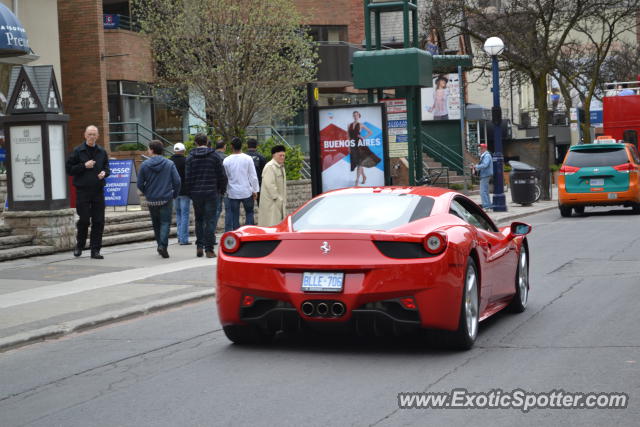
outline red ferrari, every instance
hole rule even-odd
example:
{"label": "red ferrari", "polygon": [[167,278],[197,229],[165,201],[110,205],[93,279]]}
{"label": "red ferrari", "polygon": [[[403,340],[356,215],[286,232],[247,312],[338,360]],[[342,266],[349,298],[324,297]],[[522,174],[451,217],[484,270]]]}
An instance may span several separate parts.
{"label": "red ferrari", "polygon": [[217,267],[217,303],[220,320],[227,338],[238,344],[266,342],[278,331],[296,330],[304,325],[319,329],[344,329],[360,333],[397,334],[423,329],[449,330],[453,346],[462,349],[471,349],[477,336],[479,322],[507,307],[521,313],[526,307],[529,290],[528,247],[526,237],[532,227],[519,221],[499,230],[478,205],[463,195],[449,190],[426,187],[377,187],[371,188],[351,188],[325,193],[311,200],[275,227],[246,226],[222,236]]}

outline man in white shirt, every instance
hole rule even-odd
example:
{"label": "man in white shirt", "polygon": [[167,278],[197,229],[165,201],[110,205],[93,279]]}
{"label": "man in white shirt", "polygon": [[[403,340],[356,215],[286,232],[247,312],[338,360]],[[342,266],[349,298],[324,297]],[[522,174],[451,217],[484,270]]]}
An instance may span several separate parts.
{"label": "man in white shirt", "polygon": [[240,215],[240,203],[244,208],[246,216],[246,225],[254,225],[254,203],[257,197],[259,190],[259,183],[252,158],[246,154],[242,153],[242,140],[236,136],[232,141],[232,145],[233,153],[224,159],[223,164],[228,179],[227,190],[227,194],[229,202],[225,207],[225,231],[229,231],[234,230],[240,227],[239,219]]}

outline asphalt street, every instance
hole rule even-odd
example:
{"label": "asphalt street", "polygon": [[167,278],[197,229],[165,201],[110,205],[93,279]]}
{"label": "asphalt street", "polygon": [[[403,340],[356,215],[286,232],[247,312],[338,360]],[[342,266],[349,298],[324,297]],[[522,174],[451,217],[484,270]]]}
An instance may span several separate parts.
{"label": "asphalt street", "polygon": [[[632,426],[640,419],[640,315],[637,308],[640,297],[640,218],[625,210],[590,209],[584,217],[561,218],[557,209],[523,219],[535,227],[529,238],[531,250],[531,290],[529,308],[522,314],[501,314],[482,324],[475,349],[463,353],[439,348],[436,343],[332,337],[279,336],[271,346],[237,347],[226,339],[217,320],[213,299],[21,348],[0,354],[0,426],[85,426],[340,425],[552,426]],[[474,392],[521,389],[538,393],[561,389],[568,392],[624,392],[630,396],[627,409],[533,409],[526,413],[516,409],[398,409],[398,392],[448,392],[461,387]]]}

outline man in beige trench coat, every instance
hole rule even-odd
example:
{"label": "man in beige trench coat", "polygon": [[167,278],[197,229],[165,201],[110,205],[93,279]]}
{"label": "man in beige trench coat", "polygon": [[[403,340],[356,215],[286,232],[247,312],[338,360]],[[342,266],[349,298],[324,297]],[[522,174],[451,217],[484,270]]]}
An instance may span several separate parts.
{"label": "man in beige trench coat", "polygon": [[259,213],[258,226],[272,226],[281,222],[284,218],[286,214],[286,173],[284,165],[285,159],[285,148],[282,144],[272,147],[272,159],[265,166],[262,173],[262,183],[260,191]]}

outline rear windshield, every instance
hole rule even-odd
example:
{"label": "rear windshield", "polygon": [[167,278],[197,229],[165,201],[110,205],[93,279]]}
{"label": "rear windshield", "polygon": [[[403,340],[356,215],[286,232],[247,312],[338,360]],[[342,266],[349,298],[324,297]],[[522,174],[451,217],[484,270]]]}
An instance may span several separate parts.
{"label": "rear windshield", "polygon": [[433,198],[409,194],[375,194],[345,194],[329,195],[316,199],[310,203],[292,217],[294,231],[326,229],[388,230],[430,215],[434,202]]}
{"label": "rear windshield", "polygon": [[608,148],[570,151],[564,165],[579,167],[587,167],[610,166],[618,165],[629,162],[627,153],[623,146],[619,148]]}

